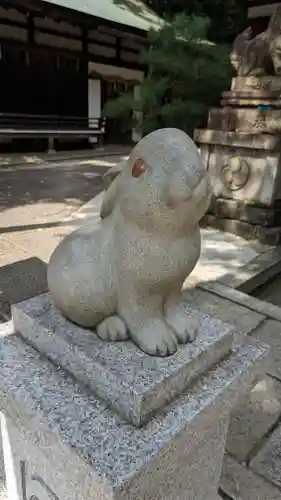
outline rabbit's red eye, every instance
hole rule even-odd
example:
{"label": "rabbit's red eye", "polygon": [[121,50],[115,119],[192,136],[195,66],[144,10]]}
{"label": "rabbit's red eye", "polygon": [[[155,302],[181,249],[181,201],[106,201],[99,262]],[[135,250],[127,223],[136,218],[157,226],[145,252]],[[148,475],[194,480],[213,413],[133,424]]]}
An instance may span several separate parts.
{"label": "rabbit's red eye", "polygon": [[142,159],[137,159],[135,163],[132,170],[132,176],[136,178],[140,177],[146,170],[146,167]]}

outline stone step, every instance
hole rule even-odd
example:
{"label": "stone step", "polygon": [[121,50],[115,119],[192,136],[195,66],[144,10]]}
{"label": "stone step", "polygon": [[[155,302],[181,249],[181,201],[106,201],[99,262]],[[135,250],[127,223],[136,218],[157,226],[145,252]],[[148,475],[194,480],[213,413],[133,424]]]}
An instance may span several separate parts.
{"label": "stone step", "polygon": [[231,88],[232,91],[259,91],[274,92],[279,91],[281,95],[281,77],[273,76],[267,76],[259,77],[250,76],[246,77],[236,77],[232,79],[232,83]]}
{"label": "stone step", "polygon": [[254,473],[246,464],[241,464],[226,453],[225,455],[221,479],[221,489],[233,500],[280,500],[280,490],[271,483],[267,481],[259,475]]}
{"label": "stone step", "polygon": [[231,97],[223,98],[219,101],[221,106],[246,107],[251,107],[255,108],[261,106],[265,106],[269,108],[267,109],[273,109],[275,108],[280,109],[281,107],[281,100],[276,100],[261,98],[248,98],[243,96],[241,97]]}
{"label": "stone step", "polygon": [[259,109],[251,108],[244,108],[238,109],[227,107],[229,108],[214,108],[210,110],[208,120],[208,128],[217,130],[232,131],[238,131],[257,133],[278,133],[281,129],[281,110],[277,109],[261,111]]}
{"label": "stone step", "polygon": [[[281,423],[266,441],[250,464],[252,470],[269,481],[271,483],[280,488],[281,488]],[[281,490],[280,492],[280,498],[281,496]]]}
{"label": "stone step", "polygon": [[281,417],[281,381],[266,375],[252,390],[239,400],[231,415],[226,445],[226,451],[233,457],[241,462],[247,463],[255,453],[261,442],[276,425]]}
{"label": "stone step", "polygon": [[248,240],[256,240],[263,244],[268,245],[274,246],[280,244],[281,240],[281,226],[273,227],[265,227],[260,225],[250,224],[250,223],[234,219],[221,218],[211,214],[206,214],[200,222],[200,227],[210,227],[224,231],[230,233],[235,234]]}
{"label": "stone step", "polygon": [[274,152],[280,152],[281,146],[280,136],[263,133],[252,134],[248,132],[207,129],[195,129],[193,138],[199,146],[206,145],[212,144],[222,146],[229,146],[237,148],[250,149]]}
{"label": "stone step", "polygon": [[221,104],[223,107],[228,105],[233,106],[251,106],[255,107],[261,105],[272,106],[276,108],[281,108],[280,91],[270,92],[261,91],[257,90],[253,90],[245,91],[241,90],[239,91],[227,91],[222,93]]}
{"label": "stone step", "polygon": [[12,306],[12,316],[15,330],[28,340],[32,345],[56,364],[65,369],[86,385],[112,408],[136,426],[140,426],[149,420],[153,414],[180,394],[197,377],[230,353],[233,339],[233,331],[231,327],[212,317],[197,310],[186,304],[187,321],[198,324],[198,335],[195,342],[182,346],[172,357],[164,358],[151,357],[145,354],[131,342],[121,342],[109,343],[101,341],[93,331],[81,328],[67,321],[53,305],[49,294],[44,294]]}
{"label": "stone step", "polygon": [[209,213],[222,218],[234,219],[257,225],[261,225],[266,227],[281,226],[281,207],[268,207],[240,200],[236,200],[221,198],[214,198],[209,209]]}

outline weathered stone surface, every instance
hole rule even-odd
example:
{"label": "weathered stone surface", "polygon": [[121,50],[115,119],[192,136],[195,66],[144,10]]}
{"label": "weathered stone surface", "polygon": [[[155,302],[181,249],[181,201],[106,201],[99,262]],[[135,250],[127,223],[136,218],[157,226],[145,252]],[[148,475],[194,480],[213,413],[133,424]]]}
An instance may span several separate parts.
{"label": "weathered stone surface", "polygon": [[209,153],[212,148],[207,146],[211,145],[228,146],[234,148],[242,148],[247,149],[268,151],[280,153],[281,147],[280,135],[262,134],[253,134],[248,132],[230,131],[207,129],[196,129],[194,133],[194,140],[200,145],[200,152],[203,146],[204,148],[204,161],[207,166],[208,162],[208,157]]}
{"label": "weathered stone surface", "polygon": [[227,454],[226,454],[224,458],[221,481],[221,489],[225,492],[234,500],[280,500],[280,492],[279,488],[275,488],[272,484],[253,472],[251,469],[244,465],[241,465]]}
{"label": "weathered stone surface", "polygon": [[218,463],[222,457],[226,426],[226,417],[240,395],[247,391],[261,371],[267,355],[267,348],[261,345],[243,346],[193,385],[192,389],[171,404],[141,430],[125,423],[106,408],[103,403],[84,391],[61,370],[55,368],[36,351],[23,342],[20,337],[15,336],[0,342],[0,409],[4,411],[16,460],[31,462],[31,468],[35,468],[39,476],[43,477],[51,489],[59,498],[73,500],[92,498],[103,499],[133,500],[137,498],[160,499],[189,498],[193,500],[205,500],[208,492],[215,497],[216,479],[219,473]]}
{"label": "weathered stone surface", "polygon": [[232,108],[228,107],[226,108],[214,108],[209,111],[208,128],[212,129],[230,131],[237,131],[246,132],[254,134],[259,133],[278,133],[281,129],[281,109],[264,110],[260,110],[256,108]]}
{"label": "weathered stone surface", "polygon": [[276,108],[281,108],[280,91],[270,92],[255,90],[251,91],[228,91],[222,93],[221,104],[223,106],[253,106],[265,105],[272,106],[272,105]]}
{"label": "weathered stone surface", "polygon": [[257,77],[251,76],[249,77],[236,77],[232,79],[232,83],[231,88],[232,91],[252,91],[252,90],[256,91],[277,92],[277,91],[281,92],[281,76],[263,76]]}
{"label": "weathered stone surface", "polygon": [[226,99],[230,98],[253,99],[264,99],[272,101],[279,99],[281,90],[270,91],[258,90],[257,89],[251,90],[247,90],[243,89],[238,91],[236,90],[226,91],[222,93],[222,98]]}
{"label": "weathered stone surface", "polygon": [[259,34],[252,38],[252,28],[250,26],[238,35],[234,41],[233,48],[230,56],[230,60],[238,75],[241,76],[262,76],[267,74],[267,70],[270,66],[269,43],[269,37],[268,30]]}
{"label": "weathered stone surface", "polygon": [[255,330],[252,330],[251,334],[254,338],[264,342],[271,347],[270,361],[267,367],[267,373],[276,378],[281,380],[281,365],[280,361],[281,357],[281,322],[272,320],[268,320],[258,326]]}
{"label": "weathered stone surface", "polygon": [[272,428],[277,422],[281,415],[281,382],[271,377],[267,376],[257,384],[249,394],[239,400],[237,405],[232,412],[230,422],[226,446],[227,451],[233,456],[242,461],[246,460],[254,448]]}
{"label": "weathered stone surface", "polygon": [[235,332],[239,335],[246,336],[260,324],[264,321],[265,317],[264,315],[250,310],[248,308],[222,297],[206,291],[198,287],[198,288],[187,290],[184,293],[186,300],[193,304],[194,307],[197,307],[205,313],[210,314],[233,326]]}
{"label": "weathered stone surface", "polygon": [[269,227],[258,226],[237,220],[231,219],[225,219],[216,217],[211,214],[206,214],[202,219],[200,223],[203,227],[211,227],[235,234],[244,238],[248,240],[256,239],[262,243],[268,245],[274,246],[279,244],[281,240],[281,227],[275,227],[267,228]]}
{"label": "weathered stone surface", "polygon": [[179,344],[184,344],[195,339],[194,329],[186,320],[182,305],[181,289],[185,279],[193,270],[200,256],[200,233],[199,222],[209,206],[211,195],[209,177],[193,140],[184,131],[174,128],[166,128],[156,130],[142,138],[133,149],[121,172],[114,180],[106,192],[101,209],[101,221],[95,225],[90,222],[66,237],[55,250],[50,259],[47,276],[49,289],[55,304],[66,317],[75,323],[88,328],[96,328],[97,335],[104,341],[117,341],[129,338],[141,349],[152,356],[167,356],[176,352]]}
{"label": "weathered stone surface", "polygon": [[273,13],[270,18],[267,29],[253,37],[252,28],[249,27],[236,37],[233,45],[233,49],[230,55],[230,59],[239,76],[261,76],[272,73],[272,68],[276,75],[280,75],[280,69],[281,63],[280,59],[281,35],[281,30],[280,26],[281,20],[281,9],[280,4],[276,4]]}
{"label": "weathered stone surface", "polygon": [[216,198],[226,198],[244,201],[257,205],[271,206],[280,196],[279,178],[280,172],[280,152],[273,152],[244,148],[239,149],[231,146],[210,145],[207,168],[210,175],[213,192]]}
{"label": "weathered stone surface", "polygon": [[268,99],[263,98],[263,99],[256,98],[256,99],[252,98],[236,97],[229,97],[227,98],[223,98],[220,102],[221,106],[247,107],[256,106],[266,106],[270,109],[271,107],[279,109],[281,108],[281,100],[275,100],[275,101]]}
{"label": "weathered stone surface", "polygon": [[272,434],[265,442],[263,446],[255,457],[251,462],[251,468],[256,472],[281,489],[281,425],[279,425]]}
{"label": "weathered stone surface", "polygon": [[53,306],[49,293],[13,306],[12,313],[15,329],[40,351],[44,353],[58,365],[62,366],[87,385],[108,404],[135,425],[140,425],[149,419],[152,415],[184,390],[192,379],[202,373],[230,351],[233,338],[233,328],[189,306],[187,302],[185,311],[187,320],[192,322],[199,331],[196,341],[181,347],[173,358],[161,359],[149,357],[130,342],[109,343],[101,341],[93,331],[83,329],[71,323]]}
{"label": "weathered stone surface", "polygon": [[219,217],[224,218],[235,219],[253,224],[269,227],[277,225],[281,225],[281,207],[267,207],[252,203],[252,204],[242,200],[237,200],[221,198],[214,198],[208,211],[210,213]]}
{"label": "weathered stone surface", "polygon": [[268,29],[270,40],[269,46],[270,50],[270,55],[274,71],[277,76],[281,76],[281,60],[280,56],[281,44],[281,27],[280,29],[281,21],[281,9],[279,4],[277,4],[275,11],[272,17],[271,17]]}
{"label": "weathered stone surface", "polygon": [[[160,460],[151,460],[148,471],[145,463],[142,471],[137,471],[138,478],[128,477],[113,492],[109,477],[102,478],[95,473],[94,462],[92,469],[84,462],[71,455],[67,449],[60,449],[52,443],[52,455],[59,459],[58,474],[54,472],[52,458],[46,449],[39,449],[37,439],[30,439],[30,432],[24,439],[17,426],[13,425],[14,418],[6,418],[9,427],[10,437],[14,455],[18,459],[14,466],[17,474],[18,483],[23,485],[23,495],[30,499],[34,495],[41,500],[59,499],[80,500],[87,500],[93,498],[100,500],[115,499],[122,500],[144,498],[161,500],[165,498],[172,500],[180,494],[194,500],[204,500],[208,494],[208,500],[219,500],[216,493],[221,471],[221,463],[223,456],[223,444],[225,440],[225,428],[227,424],[225,419],[204,434],[204,438],[197,446],[193,443],[191,455],[187,450],[189,444],[181,436],[181,442],[176,438],[170,450],[162,452]],[[41,426],[41,440],[45,437]],[[71,481],[69,478],[71,469]]]}

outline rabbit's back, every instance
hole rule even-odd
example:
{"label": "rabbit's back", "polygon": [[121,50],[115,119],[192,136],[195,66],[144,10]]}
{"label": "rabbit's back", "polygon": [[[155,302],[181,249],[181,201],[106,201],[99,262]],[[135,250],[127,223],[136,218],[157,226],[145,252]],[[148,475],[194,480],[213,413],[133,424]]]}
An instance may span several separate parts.
{"label": "rabbit's back", "polygon": [[89,224],[79,229],[65,238],[52,254],[48,268],[48,286],[54,301],[63,314],[73,321],[83,326],[93,327],[111,311],[113,306],[114,291],[111,252],[111,243],[110,232],[106,230],[106,222],[95,225]]}

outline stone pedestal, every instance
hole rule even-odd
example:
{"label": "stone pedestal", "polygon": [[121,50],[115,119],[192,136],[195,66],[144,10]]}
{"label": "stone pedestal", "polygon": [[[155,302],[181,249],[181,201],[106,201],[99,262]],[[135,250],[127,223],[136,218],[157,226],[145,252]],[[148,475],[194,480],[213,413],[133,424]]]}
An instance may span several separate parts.
{"label": "stone pedestal", "polygon": [[281,201],[281,143],[280,139],[281,123],[281,77],[238,77],[233,79],[231,91],[223,93],[221,103],[223,107],[209,110],[208,129],[195,131],[194,138],[200,147],[203,158],[210,173],[214,194],[214,199],[209,211],[205,217],[203,223],[232,232],[249,239],[256,238],[267,244],[276,244],[280,241],[281,229],[280,213]]}
{"label": "stone pedestal", "polygon": [[187,305],[186,309],[189,320],[198,322],[199,334],[196,342],[181,347],[176,354],[168,358],[153,358],[146,355],[130,342],[114,343],[102,343],[94,333],[72,325],[54,309],[48,294],[27,301],[13,307],[13,332],[10,324],[1,325],[0,363],[0,390],[1,426],[8,492],[11,500],[34,499],[45,500],[136,499],[173,500],[218,500],[218,489],[230,412],[240,396],[251,388],[261,374],[269,350],[262,344],[255,341],[232,350],[233,330],[228,325]]}

